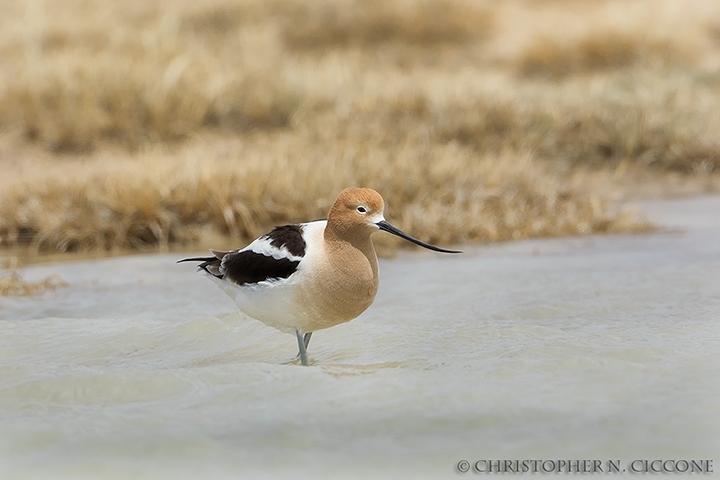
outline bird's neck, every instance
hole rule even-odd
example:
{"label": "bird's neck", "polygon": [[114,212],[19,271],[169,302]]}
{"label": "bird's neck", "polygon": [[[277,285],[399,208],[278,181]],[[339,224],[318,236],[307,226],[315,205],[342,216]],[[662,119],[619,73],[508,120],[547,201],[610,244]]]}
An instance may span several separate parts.
{"label": "bird's neck", "polygon": [[339,232],[326,228],[324,234],[326,246],[330,251],[331,256],[339,259],[344,258],[350,261],[351,258],[357,259],[362,256],[370,268],[373,280],[377,281],[378,277],[378,264],[377,257],[369,232],[357,232],[357,234],[347,234],[347,232]]}

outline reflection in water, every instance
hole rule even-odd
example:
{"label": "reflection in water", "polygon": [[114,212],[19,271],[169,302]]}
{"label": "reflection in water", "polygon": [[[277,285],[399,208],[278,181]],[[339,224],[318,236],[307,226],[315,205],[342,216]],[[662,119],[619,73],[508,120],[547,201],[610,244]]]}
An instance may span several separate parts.
{"label": "reflection in water", "polygon": [[364,477],[373,470],[393,476],[455,477],[454,467],[459,459],[589,458],[631,460],[635,458],[711,458],[718,450],[720,294],[720,200],[711,198],[647,204],[658,220],[682,229],[644,236],[597,237],[524,242],[471,249],[461,257],[441,257],[413,251],[381,264],[382,285],[376,303],[358,320],[314,335],[310,368],[282,364],[295,356],[295,339],[238,315],[232,302],[211,284],[174,263],[175,256],[148,256],[32,267],[27,277],[59,274],[71,286],[35,297],[0,298],[0,474],[5,478],[230,478],[287,475],[298,477]]}

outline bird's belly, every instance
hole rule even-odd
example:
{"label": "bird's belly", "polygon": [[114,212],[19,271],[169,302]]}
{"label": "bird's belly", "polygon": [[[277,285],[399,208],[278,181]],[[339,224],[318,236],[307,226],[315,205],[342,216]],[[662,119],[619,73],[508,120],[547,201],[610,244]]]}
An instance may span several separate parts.
{"label": "bird's belly", "polygon": [[373,302],[377,289],[377,284],[370,279],[363,281],[357,278],[343,282],[333,281],[318,281],[296,274],[287,279],[249,284],[240,286],[211,277],[235,302],[242,313],[267,325],[292,334],[296,329],[303,333],[325,329],[354,319],[367,309]]}
{"label": "bird's belly", "polygon": [[243,313],[270,326],[291,334],[297,329],[304,332],[304,324],[307,323],[302,310],[295,300],[295,293],[296,286],[289,282],[259,282],[258,284],[244,285],[237,288],[234,298],[236,304]]}

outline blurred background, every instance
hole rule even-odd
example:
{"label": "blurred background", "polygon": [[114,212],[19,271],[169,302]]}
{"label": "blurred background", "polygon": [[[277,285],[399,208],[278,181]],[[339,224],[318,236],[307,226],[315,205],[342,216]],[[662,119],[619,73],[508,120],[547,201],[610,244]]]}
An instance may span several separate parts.
{"label": "blurred background", "polygon": [[[275,225],[324,217],[336,194],[347,185],[377,188],[386,199],[388,218],[406,231],[434,243],[451,244],[607,232],[645,231],[653,227],[621,207],[626,199],[719,191],[720,151],[720,3],[714,0],[326,0],[229,1],[154,0],[100,1],[0,0],[0,249],[21,259],[57,252],[122,252],[236,246]],[[391,252],[397,245],[383,237],[383,252]]]}
{"label": "blurred background", "polygon": [[[487,459],[623,459],[713,459],[720,450],[720,242],[720,196],[697,196],[720,192],[720,0],[0,0],[0,477],[30,479],[369,478],[457,478],[457,461]],[[375,304],[360,319],[313,335],[310,369],[283,364],[296,353],[296,339],[240,315],[232,301],[188,264],[175,264],[182,251],[236,248],[275,225],[323,218],[341,188],[371,186],[386,198],[386,219],[412,235],[443,247],[462,245],[463,255],[405,254],[381,263],[382,284]],[[664,225],[666,234],[535,240],[472,248],[467,245],[529,238],[651,231]],[[379,253],[392,256],[400,245],[378,233]],[[89,261],[54,261],[125,254],[129,252],[153,253]]]}

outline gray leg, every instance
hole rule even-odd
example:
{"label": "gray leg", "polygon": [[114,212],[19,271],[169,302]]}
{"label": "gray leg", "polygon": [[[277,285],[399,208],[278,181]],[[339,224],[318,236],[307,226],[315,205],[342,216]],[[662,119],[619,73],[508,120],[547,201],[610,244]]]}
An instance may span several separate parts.
{"label": "gray leg", "polygon": [[309,332],[304,334],[304,342],[306,351],[310,341],[310,339],[311,337],[313,332]]}
{"label": "gray leg", "polygon": [[[298,356],[300,357],[301,363],[302,365],[307,366],[308,362],[306,350],[306,341],[300,333],[296,328],[296,335],[298,343],[299,348],[299,352]],[[306,333],[307,342],[309,343],[310,338]]]}

